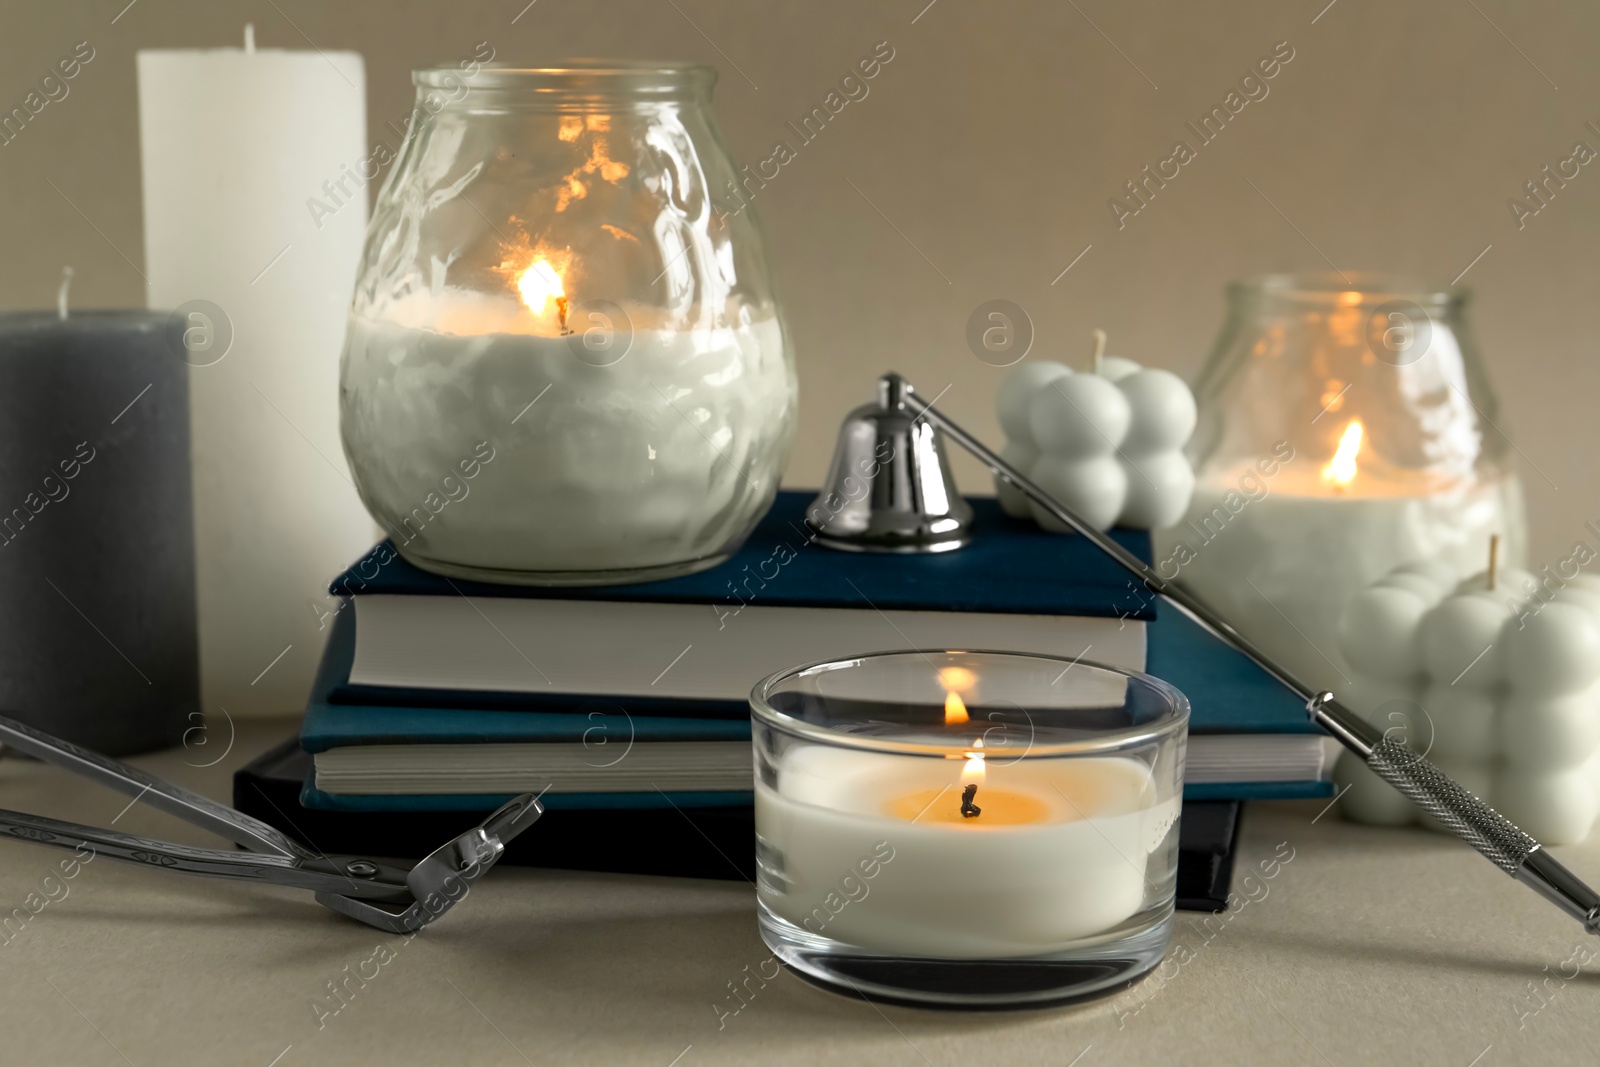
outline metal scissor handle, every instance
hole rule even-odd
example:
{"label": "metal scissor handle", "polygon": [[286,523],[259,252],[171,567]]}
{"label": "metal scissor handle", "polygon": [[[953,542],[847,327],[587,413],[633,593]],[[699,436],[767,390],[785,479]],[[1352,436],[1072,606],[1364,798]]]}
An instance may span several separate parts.
{"label": "metal scissor handle", "polygon": [[[28,842],[67,849],[86,847],[112,858],[183,873],[310,889],[320,903],[352,918],[390,932],[411,933],[434,921],[462,898],[502,855],[506,844],[540,817],[543,810],[532,794],[519,795],[472,829],[440,847],[409,870],[363,857],[324,854],[306,847],[271,826],[220,803],[115,760],[0,715],[0,743],[79,774],[237,843],[245,851],[197,848],[0,808],[0,832]],[[400,906],[397,911],[379,908],[368,900]]]}

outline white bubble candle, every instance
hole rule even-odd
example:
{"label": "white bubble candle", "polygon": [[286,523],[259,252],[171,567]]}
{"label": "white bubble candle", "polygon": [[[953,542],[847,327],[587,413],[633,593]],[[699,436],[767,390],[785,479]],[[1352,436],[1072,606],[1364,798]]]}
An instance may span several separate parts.
{"label": "white bubble candle", "polygon": [[[1002,456],[1096,528],[1107,529],[1115,524],[1148,530],[1177,522],[1188,506],[1194,486],[1192,469],[1182,450],[1196,426],[1197,413],[1192,393],[1178,375],[1104,353],[1106,333],[1097,329],[1091,365],[1084,373],[1048,360],[1025,364],[1006,377],[997,396],[998,412],[1007,440]],[[997,476],[996,490],[1004,510],[1017,517],[1031,516],[1047,529],[1064,533],[1068,528]]]}
{"label": "white bubble candle", "polygon": [[[1436,561],[1399,568],[1351,599],[1339,623],[1339,646],[1352,667],[1351,705],[1384,730],[1399,732],[1412,746],[1541,841],[1558,845],[1584,840],[1600,811],[1600,577],[1578,573],[1553,588],[1524,571],[1497,567],[1498,539],[1491,542],[1489,569],[1462,582],[1448,566]],[[1355,760],[1342,756],[1335,775],[1347,789],[1342,808],[1353,821],[1384,825],[1421,824],[1441,828]]]}

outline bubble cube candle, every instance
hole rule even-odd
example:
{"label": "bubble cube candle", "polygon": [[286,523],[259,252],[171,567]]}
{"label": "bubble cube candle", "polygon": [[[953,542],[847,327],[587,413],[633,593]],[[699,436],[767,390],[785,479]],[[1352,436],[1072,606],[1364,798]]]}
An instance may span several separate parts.
{"label": "bubble cube candle", "polygon": [[[1492,541],[1490,569],[1459,584],[1450,568],[1434,561],[1401,567],[1350,600],[1339,622],[1339,646],[1355,673],[1348,694],[1353,705],[1383,730],[1400,730],[1414,748],[1537,838],[1549,844],[1576,843],[1586,838],[1600,809],[1600,577],[1578,574],[1569,579],[1550,576],[1543,582],[1517,569],[1497,572]],[[1355,759],[1341,757],[1334,776],[1343,788],[1343,813],[1354,821],[1379,825],[1434,824]]]}
{"label": "bubble cube candle", "polygon": [[[1186,512],[1194,487],[1194,475],[1183,450],[1196,426],[1196,407],[1191,391],[1177,375],[1104,353],[1105,333],[1097,329],[1092,371],[1076,372],[1061,362],[1043,361],[1020,366],[1002,383],[997,400],[999,417],[1007,439],[1002,456],[1095,527],[1104,530],[1115,524],[1148,530],[1173,524]],[[1068,528],[1030,502],[1021,492],[997,477],[996,490],[1003,508],[1014,517],[1033,517],[1045,528],[1064,533]]]}

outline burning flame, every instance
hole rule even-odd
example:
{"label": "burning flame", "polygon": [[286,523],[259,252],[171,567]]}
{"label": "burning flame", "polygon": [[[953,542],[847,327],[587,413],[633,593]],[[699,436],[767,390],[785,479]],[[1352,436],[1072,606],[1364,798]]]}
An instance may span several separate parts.
{"label": "burning flame", "polygon": [[1321,470],[1322,480],[1339,488],[1346,486],[1355,478],[1357,471],[1356,457],[1362,445],[1364,429],[1360,419],[1352,419],[1344,430],[1334,456]]}
{"label": "burning flame", "polygon": [[944,708],[945,722],[946,726],[966,724],[969,720],[969,714],[964,702],[960,695],[953,689],[947,692]]}
{"label": "burning flame", "polygon": [[527,309],[537,319],[548,315],[553,305],[561,333],[567,333],[566,324],[570,306],[565,281],[570,269],[572,257],[569,251],[550,248],[542,243],[531,246],[525,237],[517,244],[505,246],[502,251],[503,259],[496,271],[516,290]]}
{"label": "burning flame", "polygon": [[535,315],[543,314],[552,300],[556,302],[557,308],[564,326],[567,300],[561,275],[548,259],[542,257],[535,260],[517,279],[517,288],[524,302]]}
{"label": "burning flame", "polygon": [[[981,751],[969,751],[963,769],[960,780],[963,787],[969,784],[983,784],[985,776],[985,754]],[[974,740],[974,749],[982,749],[983,745],[982,738]]]}

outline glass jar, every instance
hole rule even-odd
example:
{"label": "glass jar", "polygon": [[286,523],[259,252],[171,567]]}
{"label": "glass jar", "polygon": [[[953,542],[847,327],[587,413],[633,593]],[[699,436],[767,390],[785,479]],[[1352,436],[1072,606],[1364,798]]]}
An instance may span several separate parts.
{"label": "glass jar", "polygon": [[1148,675],[1069,658],[1004,652],[924,650],[874,653],[783,671],[757,684],[750,697],[754,743],[759,925],[765,942],[781,960],[816,981],[844,992],[932,1006],[982,1008],[1037,1006],[1115,992],[1161,962],[1172,927],[1189,702],[1178,690]]}
{"label": "glass jar", "polygon": [[1464,289],[1430,287],[1403,279],[1352,273],[1341,275],[1274,275],[1228,286],[1229,315],[1196,388],[1199,422],[1189,450],[1196,469],[1196,494],[1185,522],[1154,534],[1157,571],[1188,586],[1306,682],[1344,692],[1350,673],[1337,647],[1335,631],[1348,598],[1403,564],[1446,567],[1462,578],[1486,569],[1491,534],[1501,537],[1501,566],[1521,566],[1526,554],[1522,491],[1465,313],[1469,295]]}
{"label": "glass jar", "polygon": [[714,70],[694,64],[585,64],[554,69],[420,70],[415,122],[377,199],[356,287],[341,373],[342,437],[359,495],[404,557],[424,569],[452,576],[525,584],[596,584],[668,577],[714,566],[736,549],[773,500],[796,426],[796,380],[790,346],[752,214],[721,212],[712,197],[738,179],[709,110]]}

